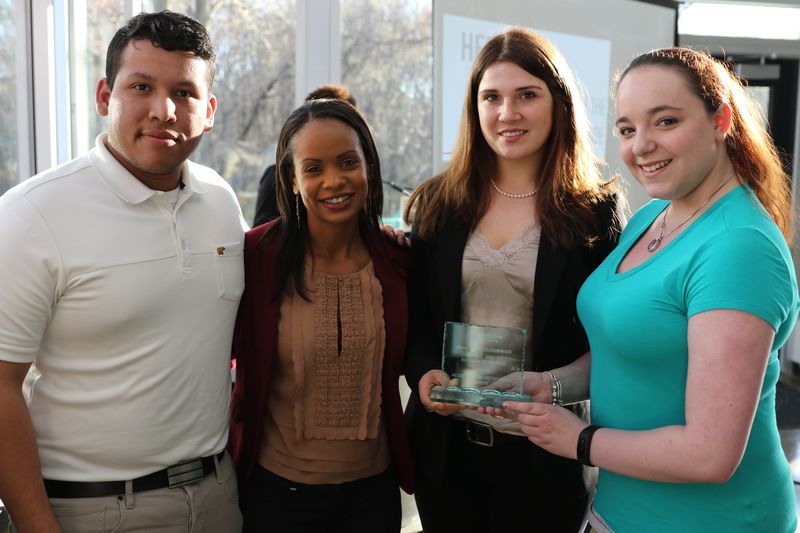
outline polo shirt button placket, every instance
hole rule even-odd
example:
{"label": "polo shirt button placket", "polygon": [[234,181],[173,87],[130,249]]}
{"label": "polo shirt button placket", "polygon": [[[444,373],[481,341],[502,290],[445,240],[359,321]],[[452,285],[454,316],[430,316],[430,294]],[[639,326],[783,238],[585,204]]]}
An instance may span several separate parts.
{"label": "polo shirt button placket", "polygon": [[185,236],[181,230],[177,218],[177,213],[173,213],[172,220],[172,229],[175,234],[179,248],[177,251],[181,268],[185,272],[191,271],[191,255],[188,251]]}

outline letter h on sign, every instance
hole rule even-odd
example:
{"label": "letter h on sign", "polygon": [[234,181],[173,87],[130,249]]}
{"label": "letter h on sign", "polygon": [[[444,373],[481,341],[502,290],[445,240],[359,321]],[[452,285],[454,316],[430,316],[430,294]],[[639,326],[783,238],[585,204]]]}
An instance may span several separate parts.
{"label": "letter h on sign", "polygon": [[487,36],[480,34],[462,32],[462,61],[472,63],[479,50],[480,50],[487,40]]}

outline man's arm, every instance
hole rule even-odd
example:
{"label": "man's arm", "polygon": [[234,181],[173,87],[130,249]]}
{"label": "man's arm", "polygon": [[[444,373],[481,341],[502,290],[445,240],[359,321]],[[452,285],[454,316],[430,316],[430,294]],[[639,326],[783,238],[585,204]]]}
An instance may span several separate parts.
{"label": "man's arm", "polygon": [[7,508],[17,530],[21,533],[58,533],[60,529],[52,512],[44,487],[38,455],[36,438],[31,418],[22,393],[22,385],[30,365],[26,363],[13,363],[0,361],[0,426],[3,430],[0,439],[0,497]]}

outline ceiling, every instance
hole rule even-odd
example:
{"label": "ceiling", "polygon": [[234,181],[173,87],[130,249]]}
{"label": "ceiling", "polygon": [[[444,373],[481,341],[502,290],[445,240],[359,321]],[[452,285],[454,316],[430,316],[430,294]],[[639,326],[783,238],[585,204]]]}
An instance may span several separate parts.
{"label": "ceiling", "polygon": [[746,1],[740,0],[680,0],[684,3],[712,3],[731,4],[775,6],[782,7],[800,7],[800,0],[750,0]]}

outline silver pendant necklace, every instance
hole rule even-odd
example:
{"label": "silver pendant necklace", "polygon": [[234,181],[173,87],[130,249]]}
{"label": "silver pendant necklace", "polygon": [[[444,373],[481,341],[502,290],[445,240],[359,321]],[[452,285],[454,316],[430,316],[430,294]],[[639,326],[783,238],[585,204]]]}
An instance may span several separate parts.
{"label": "silver pendant necklace", "polygon": [[671,207],[671,202],[665,211],[664,216],[661,222],[660,227],[659,235],[648,243],[647,250],[650,253],[654,253],[660,246],[663,239],[671,235],[688,222],[704,208],[710,201],[729,181],[735,177],[735,173],[727,179],[716,189],[706,199],[693,213],[674,228],[665,234],[665,230],[666,220]]}
{"label": "silver pendant necklace", "polygon": [[501,195],[510,198],[517,199],[521,199],[530,197],[534,195],[538,192],[538,189],[534,189],[528,192],[519,194],[515,193],[510,193],[503,190],[496,184],[494,180],[490,176],[489,180],[494,189]]}

